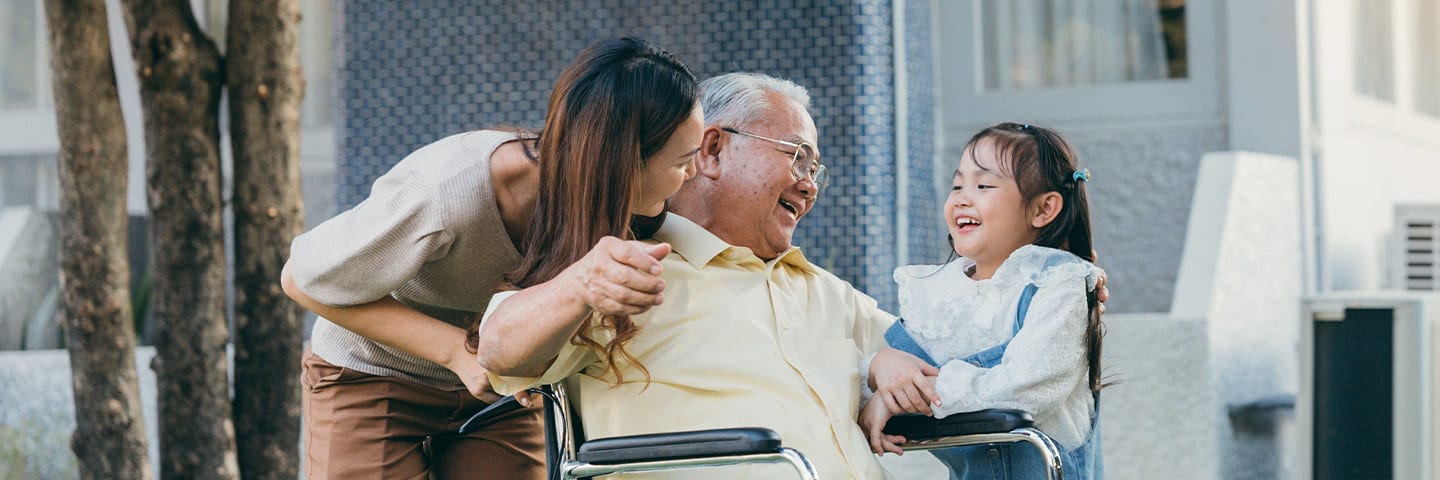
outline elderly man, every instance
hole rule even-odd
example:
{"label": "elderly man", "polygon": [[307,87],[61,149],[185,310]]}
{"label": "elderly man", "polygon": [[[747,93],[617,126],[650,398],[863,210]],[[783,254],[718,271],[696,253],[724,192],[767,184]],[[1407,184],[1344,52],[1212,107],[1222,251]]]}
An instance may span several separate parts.
{"label": "elderly man", "polygon": [[[796,225],[812,208],[827,178],[814,147],[818,133],[808,110],[809,94],[793,82],[755,74],[735,72],[702,82],[706,126],[694,175],[671,201],[669,215],[650,243],[604,240],[596,251],[552,281],[523,291],[497,294],[483,323],[479,355],[498,392],[512,393],[534,385],[566,380],[579,401],[587,434],[593,437],[741,426],[763,426],[777,430],[786,444],[807,454],[823,478],[880,478],[884,476],[855,420],[861,403],[861,361],[885,346],[883,335],[895,318],[877,308],[875,301],[807,260],[791,242]],[[597,313],[630,315],[640,330],[624,347],[630,361],[619,361],[620,383],[602,360],[607,355],[570,340],[579,331],[605,344],[605,329],[591,329]],[[786,466],[764,465],[747,470],[689,471],[672,475],[688,478],[711,474],[721,477],[784,478]]]}

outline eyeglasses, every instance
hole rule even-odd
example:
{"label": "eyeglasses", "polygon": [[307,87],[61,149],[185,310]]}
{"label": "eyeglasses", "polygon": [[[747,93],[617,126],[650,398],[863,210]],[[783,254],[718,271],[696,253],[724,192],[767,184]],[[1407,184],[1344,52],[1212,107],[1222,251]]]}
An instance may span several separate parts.
{"label": "eyeglasses", "polygon": [[722,131],[772,142],[795,149],[791,161],[791,169],[792,177],[797,181],[804,179],[809,179],[816,185],[819,191],[823,191],[828,184],[828,170],[825,165],[820,163],[818,154],[813,145],[807,142],[796,143],[767,137],[742,131],[728,127],[721,127]]}

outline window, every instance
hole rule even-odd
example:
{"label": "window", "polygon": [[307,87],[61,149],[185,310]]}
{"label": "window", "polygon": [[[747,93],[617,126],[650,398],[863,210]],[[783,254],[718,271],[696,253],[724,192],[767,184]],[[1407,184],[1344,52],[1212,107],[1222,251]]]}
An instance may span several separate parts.
{"label": "window", "polygon": [[58,210],[59,195],[58,188],[58,178],[55,171],[55,156],[51,154],[0,156],[0,207],[31,207],[47,211]]}
{"label": "window", "polygon": [[1421,112],[1440,117],[1440,0],[1418,0],[1415,30],[1416,34],[1416,48],[1414,57],[1416,65],[1416,108]]}
{"label": "window", "polygon": [[0,0],[0,33],[0,66],[0,133],[0,165],[0,207],[30,207],[53,210],[58,206],[58,179],[55,173],[54,152],[58,147],[58,136],[54,119],[48,46],[48,32],[45,25],[43,6],[41,0]]}
{"label": "window", "polygon": [[1003,120],[1025,119],[1055,125],[1091,124],[1095,122],[1174,121],[1218,121],[1223,113],[1216,62],[1219,33],[1217,2],[1176,0],[946,0],[937,4],[937,86],[945,132],[974,131],[974,127]]}
{"label": "window", "polygon": [[1075,2],[1071,0],[982,0],[980,6],[985,89],[994,90],[1093,85],[1186,77],[1184,0],[1116,0],[1097,2]]}
{"label": "window", "polygon": [[[1362,111],[1367,111],[1372,123],[1389,125],[1386,129],[1415,130],[1412,124],[1425,124],[1432,130],[1440,119],[1440,0],[1352,0],[1348,7],[1352,24],[1351,47],[1352,90]],[[1434,137],[1432,132],[1416,132],[1423,137]]]}
{"label": "window", "polygon": [[48,62],[47,42],[43,19],[43,12],[39,0],[0,0],[0,31],[6,32],[0,39],[0,110],[31,110],[49,107],[50,102],[50,72]]}
{"label": "window", "polygon": [[332,17],[333,8],[330,0],[308,0],[301,3],[302,14],[299,34],[300,38],[301,61],[306,79],[306,91],[303,101],[301,119],[303,126],[331,126],[335,124],[336,111],[336,100],[333,38]]}
{"label": "window", "polygon": [[1365,0],[1353,2],[1353,17],[1355,31],[1354,60],[1354,84],[1356,93],[1387,102],[1394,102],[1395,98],[1393,74],[1395,67],[1392,54],[1391,35],[1392,30],[1391,18],[1393,7],[1391,0]]}
{"label": "window", "polygon": [[[302,136],[315,130],[333,127],[336,116],[335,107],[336,103],[333,35],[334,7],[333,0],[303,0],[299,5],[301,15],[297,34],[299,42],[300,60],[305,81],[305,90],[301,108],[301,118]],[[228,25],[228,6],[231,0],[204,0],[203,7],[195,12],[204,29],[221,47],[222,52],[228,48],[225,44]]]}

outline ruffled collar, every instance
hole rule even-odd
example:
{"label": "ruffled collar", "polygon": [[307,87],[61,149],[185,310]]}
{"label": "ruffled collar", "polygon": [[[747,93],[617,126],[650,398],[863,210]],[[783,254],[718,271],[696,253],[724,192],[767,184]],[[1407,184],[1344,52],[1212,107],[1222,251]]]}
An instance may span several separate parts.
{"label": "ruffled collar", "polygon": [[899,286],[900,315],[907,320],[906,329],[923,337],[942,338],[953,332],[953,327],[946,324],[964,318],[976,323],[1004,321],[1003,311],[1027,284],[1034,283],[1043,287],[1055,278],[1086,276],[1088,288],[1093,288],[1098,269],[1066,251],[1027,244],[1013,252],[990,279],[976,280],[969,275],[976,263],[971,259],[960,257],[941,265],[908,265],[896,269],[894,277]]}

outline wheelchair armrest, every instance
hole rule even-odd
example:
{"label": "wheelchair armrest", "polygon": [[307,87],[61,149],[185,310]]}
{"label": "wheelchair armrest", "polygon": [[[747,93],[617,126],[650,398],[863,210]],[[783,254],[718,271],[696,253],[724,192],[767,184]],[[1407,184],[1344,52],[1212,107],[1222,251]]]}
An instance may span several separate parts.
{"label": "wheelchair armrest", "polygon": [[648,461],[779,452],[781,445],[779,434],[769,428],[728,428],[706,430],[636,435],[587,440],[579,448],[575,458],[579,461],[598,465]]}
{"label": "wheelchair armrest", "polygon": [[939,419],[922,415],[900,415],[891,418],[883,429],[884,433],[892,435],[901,435],[912,441],[965,435],[1009,432],[1018,428],[1033,427],[1034,421],[1031,414],[1022,410],[1006,409],[988,409],[972,412],[958,413]]}

